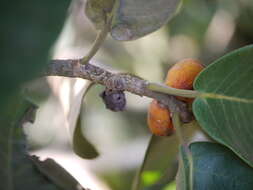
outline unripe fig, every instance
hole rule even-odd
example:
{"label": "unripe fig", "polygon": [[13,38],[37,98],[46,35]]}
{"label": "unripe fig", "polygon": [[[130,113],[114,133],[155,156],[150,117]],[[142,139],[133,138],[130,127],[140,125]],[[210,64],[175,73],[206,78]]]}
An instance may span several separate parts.
{"label": "unripe fig", "polygon": [[155,135],[160,136],[168,136],[172,134],[174,130],[170,114],[170,111],[164,106],[157,101],[158,100],[153,100],[150,104],[148,111],[148,116],[147,120],[150,131]]}
{"label": "unripe fig", "polygon": [[[204,67],[198,60],[190,59],[186,59],[179,62],[178,62],[169,69],[165,82],[168,86],[179,89],[192,90],[193,88],[193,83],[198,74],[204,69]],[[180,97],[176,97],[179,99],[188,102],[192,102],[193,99],[186,98]]]}

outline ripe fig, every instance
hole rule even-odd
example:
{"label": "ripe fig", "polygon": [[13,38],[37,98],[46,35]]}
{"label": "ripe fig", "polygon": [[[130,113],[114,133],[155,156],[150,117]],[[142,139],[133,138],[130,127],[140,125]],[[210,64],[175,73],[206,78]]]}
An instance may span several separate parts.
{"label": "ripe fig", "polygon": [[171,135],[174,131],[174,129],[171,118],[170,113],[170,112],[166,107],[161,104],[156,100],[153,100],[150,104],[148,111],[148,116],[147,120],[150,131],[155,135],[160,136],[167,136]]}
{"label": "ripe fig", "polygon": [[[204,67],[198,60],[190,59],[186,59],[179,62],[178,62],[169,69],[165,82],[168,86],[179,89],[192,90],[194,81],[197,76],[204,68]],[[189,103],[193,101],[193,99],[181,97],[176,97],[181,100]]]}

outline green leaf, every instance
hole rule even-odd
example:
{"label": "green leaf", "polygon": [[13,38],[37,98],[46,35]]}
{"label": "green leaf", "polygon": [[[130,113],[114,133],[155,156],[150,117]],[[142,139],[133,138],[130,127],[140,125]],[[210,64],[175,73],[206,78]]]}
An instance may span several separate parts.
{"label": "green leaf", "polygon": [[0,68],[0,84],[1,88],[0,101],[0,109],[8,103],[8,99],[11,94],[17,93],[19,87],[24,83],[32,79],[38,75],[48,62],[49,56],[49,51],[56,39],[63,25],[70,1],[71,0],[49,0],[37,1],[31,0],[11,2],[7,0],[2,0],[0,8],[0,21],[2,30],[0,32],[1,39],[0,48],[1,61]]}
{"label": "green leaf", "polygon": [[[186,155],[185,148],[181,148],[181,159],[179,172],[177,178],[177,189],[182,190],[235,190],[253,190],[253,169],[244,162],[238,157],[229,149],[219,144],[206,142],[198,142],[196,143],[192,143],[189,148],[191,152],[191,161]],[[193,185],[193,189],[190,188],[190,183],[194,184]],[[193,168],[191,169],[189,163],[192,163]]]}
{"label": "green leaf", "polygon": [[142,179],[144,186],[149,186],[154,184],[162,177],[160,172],[158,171],[146,171],[142,173]]}
{"label": "green leaf", "polygon": [[117,0],[117,1],[113,15],[111,34],[112,37],[117,40],[134,40],[155,31],[165,24],[166,24],[169,19],[174,15],[181,1],[179,0],[137,0],[139,1],[133,0]]}
{"label": "green leaf", "polygon": [[109,16],[113,8],[115,1],[116,0],[87,0],[85,7],[85,12],[86,16],[90,19],[97,29],[101,29],[109,22],[110,16]]}
{"label": "green leaf", "polygon": [[[161,181],[163,177],[165,177],[167,181],[168,180],[173,178],[173,171],[176,169],[172,166],[175,161],[178,150],[178,143],[177,139],[175,135],[168,137],[160,137],[152,135],[148,146],[145,155],[142,165],[137,173],[133,182],[133,185],[132,190],[138,190],[143,188],[144,186],[149,185],[153,185],[159,181]],[[150,172],[158,174],[156,179],[152,181],[152,183],[147,184],[146,177],[145,179],[146,172],[150,173]]]}
{"label": "green leaf", "polygon": [[83,93],[84,94],[81,94],[82,97],[81,104],[78,111],[78,115],[76,123],[74,130],[73,139],[72,138],[73,149],[76,154],[82,158],[87,159],[93,159],[99,156],[99,154],[95,147],[87,140],[82,130],[82,116],[84,113],[84,99],[86,95],[93,85],[95,83],[89,83],[87,87],[85,89]]}
{"label": "green leaf", "polygon": [[31,158],[40,172],[41,172],[56,184],[64,190],[81,190],[82,188],[80,184],[63,168],[59,165],[53,160],[51,159],[47,159],[44,161],[40,161],[37,156],[32,156]]}
{"label": "green leaf", "polygon": [[[203,44],[203,41],[206,40],[207,32],[210,26],[210,24],[219,7],[217,2],[211,1],[195,0],[191,0],[193,1],[184,1],[182,8],[177,16],[170,21],[168,28],[169,26],[169,33],[171,37],[173,37],[179,34],[187,36],[191,38],[198,44]],[[194,10],[199,10],[197,11],[192,11]]]}
{"label": "green leaf", "polygon": [[2,113],[0,119],[1,126],[0,141],[0,168],[1,166],[0,175],[1,182],[0,185],[0,189],[7,190],[33,189],[44,190],[52,189],[53,190],[59,189],[53,184],[35,168],[27,153],[27,149],[26,144],[25,137],[22,130],[22,124],[29,121],[33,120],[35,108],[30,102],[24,101],[22,96],[16,96],[12,100],[8,105],[8,109],[5,110],[5,113]]}
{"label": "green leaf", "polygon": [[81,157],[85,159],[92,159],[96,158],[99,154],[93,145],[87,140],[82,132],[81,123],[81,112],[78,117],[77,124],[74,131],[73,142],[73,149],[76,154]]}
{"label": "green leaf", "polygon": [[197,78],[194,85],[194,89],[202,93],[194,102],[193,107],[194,115],[201,126],[210,136],[219,142],[229,147],[249,164],[253,167],[253,150],[252,148],[253,140],[253,119],[252,115],[253,109],[253,92],[252,88],[253,82],[253,46],[251,45],[240,49],[226,55],[207,67]]}
{"label": "green leaf", "polygon": [[173,181],[167,185],[166,186],[164,189],[161,190],[176,190],[176,183],[177,182]]}
{"label": "green leaf", "polygon": [[52,0],[36,1],[31,0],[12,2],[3,0],[0,7],[1,37],[0,50],[1,48],[0,81],[1,90],[0,97],[0,136],[1,134],[0,142],[0,177],[1,181],[0,185],[0,189],[9,190],[31,189],[44,190],[55,190],[59,188],[53,184],[43,175],[36,169],[27,152],[26,141],[22,129],[22,123],[34,120],[33,105],[23,99],[20,93],[21,86],[26,82],[36,77],[48,63],[50,49],[57,37],[63,25],[70,1],[68,0],[62,0],[50,1]]}
{"label": "green leaf", "polygon": [[[167,185],[171,180],[173,180],[176,174],[176,160],[178,152],[179,142],[177,137],[174,133],[174,135],[167,137],[161,137],[152,135],[147,148],[146,151],[143,162],[134,179],[132,187],[132,190],[137,190],[145,188],[150,189],[161,189]],[[198,129],[198,126],[192,125],[194,126],[182,126],[182,130],[186,139],[189,140],[192,136]],[[148,175],[148,180],[147,178]],[[151,181],[150,179],[151,176]]]}
{"label": "green leaf", "polygon": [[[193,190],[192,185],[192,180],[191,180],[193,168],[192,170],[193,163],[192,165],[192,158],[190,154],[189,156],[189,152],[187,148],[187,147],[182,146],[180,149],[179,160],[179,165],[178,172],[176,178],[176,182],[177,190]],[[188,152],[188,155],[187,154]],[[187,158],[188,157],[188,160]]]}

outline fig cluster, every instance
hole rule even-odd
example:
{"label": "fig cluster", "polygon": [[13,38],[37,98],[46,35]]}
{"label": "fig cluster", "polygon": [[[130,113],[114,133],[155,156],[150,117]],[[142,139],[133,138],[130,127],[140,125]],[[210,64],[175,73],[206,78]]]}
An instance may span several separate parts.
{"label": "fig cluster", "polygon": [[[193,88],[193,83],[198,74],[204,69],[204,67],[198,60],[190,59],[186,59],[179,62],[178,62],[169,69],[166,78],[165,83],[166,85],[174,88],[181,89],[192,90]],[[154,99],[150,104],[148,110],[147,122],[150,130],[154,135],[161,136],[170,136],[175,131],[172,121],[170,110],[165,106],[161,104],[161,103]],[[191,98],[179,97],[175,97],[178,99],[187,103],[187,104],[191,104],[194,100]]]}

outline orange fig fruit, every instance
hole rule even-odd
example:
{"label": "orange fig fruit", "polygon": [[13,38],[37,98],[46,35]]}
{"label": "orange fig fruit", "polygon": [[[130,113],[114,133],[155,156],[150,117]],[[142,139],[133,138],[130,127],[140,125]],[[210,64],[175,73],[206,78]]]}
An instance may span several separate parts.
{"label": "orange fig fruit", "polygon": [[164,106],[157,101],[158,100],[153,100],[150,104],[148,111],[148,116],[147,120],[150,131],[155,135],[160,136],[167,136],[171,135],[174,131],[174,126],[173,128],[172,120],[170,115],[170,111]]}
{"label": "orange fig fruit", "polygon": [[[178,62],[169,69],[166,77],[165,84],[171,87],[179,89],[192,90],[194,81],[197,76],[204,68],[204,67],[200,62],[200,61],[193,59],[185,59],[179,62]],[[188,103],[193,101],[194,100],[190,98],[178,97],[176,98],[180,99],[180,100],[188,102]]]}

